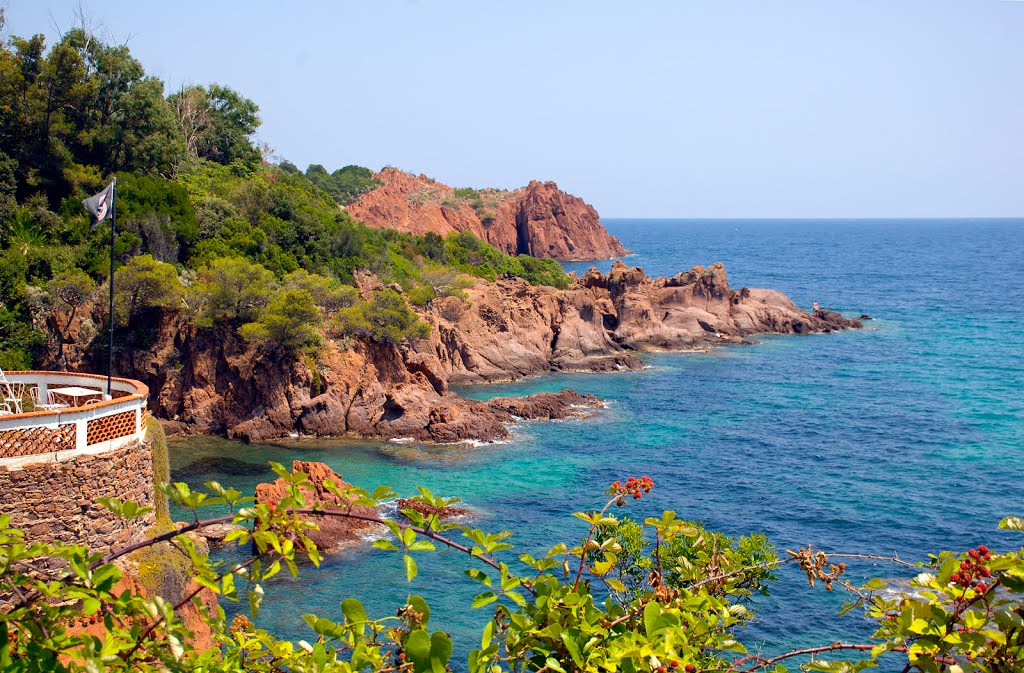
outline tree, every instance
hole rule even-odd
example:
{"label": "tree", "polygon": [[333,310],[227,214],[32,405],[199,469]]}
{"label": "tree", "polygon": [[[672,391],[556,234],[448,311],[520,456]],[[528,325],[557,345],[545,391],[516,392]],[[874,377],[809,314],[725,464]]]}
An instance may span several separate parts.
{"label": "tree", "polygon": [[141,312],[147,309],[175,310],[180,308],[183,295],[183,290],[174,267],[169,264],[155,260],[150,254],[134,257],[123,267],[117,270],[114,277],[115,287],[115,315],[119,324],[125,325],[140,316]]}
{"label": "tree", "polygon": [[283,289],[278,291],[271,301],[260,313],[258,320],[242,326],[240,332],[246,340],[265,343],[274,348],[282,349],[287,352],[295,353],[319,344],[321,340],[320,329],[322,317],[312,295],[305,289]]}
{"label": "tree", "polygon": [[226,165],[236,162],[253,163],[260,159],[259,150],[252,144],[251,137],[260,125],[259,108],[254,102],[228,87],[213,83],[209,87],[195,86],[184,87],[168,99],[174,111],[185,146],[193,156]]}
{"label": "tree", "polygon": [[374,292],[372,301],[364,301],[338,312],[333,325],[341,335],[364,337],[382,344],[395,345],[407,340],[425,338],[429,335],[429,326],[419,320],[417,315],[408,307],[400,294],[393,289],[388,288]]}
{"label": "tree", "polygon": [[57,338],[57,364],[65,366],[64,347],[78,310],[89,301],[96,288],[95,282],[81,270],[77,269],[60,273],[51,279],[37,295],[35,310],[43,316],[45,324],[52,327],[50,331]]}
{"label": "tree", "polygon": [[269,301],[275,289],[275,282],[273,274],[260,264],[253,263],[241,257],[225,257],[212,260],[208,265],[201,268],[198,273],[198,290],[204,297],[203,325],[210,326],[226,321],[240,321],[247,322],[255,320]]}
{"label": "tree", "polygon": [[354,287],[343,285],[327,277],[311,273],[301,268],[287,274],[283,280],[283,288],[288,289],[299,289],[307,291],[313,298],[316,305],[328,315],[331,315],[340,309],[352,306],[361,299]]}

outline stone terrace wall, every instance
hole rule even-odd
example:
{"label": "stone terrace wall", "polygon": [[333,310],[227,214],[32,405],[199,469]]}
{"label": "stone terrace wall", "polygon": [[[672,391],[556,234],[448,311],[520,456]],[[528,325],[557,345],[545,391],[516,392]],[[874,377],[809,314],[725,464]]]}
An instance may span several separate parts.
{"label": "stone terrace wall", "polygon": [[133,441],[120,448],[106,453],[75,456],[65,462],[47,462],[31,463],[19,469],[9,469],[0,465],[0,513],[11,515],[12,525],[25,530],[27,542],[58,541],[88,545],[92,551],[104,552],[142,538],[145,529],[154,524],[153,512],[132,521],[123,521],[95,502],[96,497],[115,497],[147,506],[153,506],[153,474],[150,445],[144,441]]}

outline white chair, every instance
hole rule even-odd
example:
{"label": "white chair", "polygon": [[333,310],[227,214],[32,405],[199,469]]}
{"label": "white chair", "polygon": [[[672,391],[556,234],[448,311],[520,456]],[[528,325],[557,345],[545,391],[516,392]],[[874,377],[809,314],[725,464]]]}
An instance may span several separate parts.
{"label": "white chair", "polygon": [[3,397],[3,402],[7,404],[16,413],[22,413],[22,402],[25,392],[25,384],[21,382],[13,382],[8,380],[0,383],[0,393]]}
{"label": "white chair", "polygon": [[34,406],[36,410],[52,411],[56,411],[63,408],[67,408],[68,405],[64,404],[56,404],[52,402],[52,396],[50,396],[51,402],[49,403],[43,403],[40,397],[38,386],[31,386],[29,389],[29,394]]}
{"label": "white chair", "polygon": [[83,406],[88,406],[97,404],[101,402],[102,400],[98,398],[90,398],[84,402]]}
{"label": "white chair", "polygon": [[55,395],[52,391],[48,391],[48,403],[44,406],[48,410],[57,410],[69,408],[71,405],[63,401]]}
{"label": "white chair", "polygon": [[7,403],[0,403],[0,416],[9,415],[13,413]]}

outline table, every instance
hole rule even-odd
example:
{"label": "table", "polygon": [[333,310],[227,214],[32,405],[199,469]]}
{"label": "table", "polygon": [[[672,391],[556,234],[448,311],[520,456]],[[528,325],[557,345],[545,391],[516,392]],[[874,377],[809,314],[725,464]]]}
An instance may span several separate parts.
{"label": "table", "polygon": [[101,392],[94,390],[77,386],[68,386],[70,387],[48,388],[48,393],[73,399],[73,406],[80,406],[78,402],[79,398],[95,396],[102,396]]}

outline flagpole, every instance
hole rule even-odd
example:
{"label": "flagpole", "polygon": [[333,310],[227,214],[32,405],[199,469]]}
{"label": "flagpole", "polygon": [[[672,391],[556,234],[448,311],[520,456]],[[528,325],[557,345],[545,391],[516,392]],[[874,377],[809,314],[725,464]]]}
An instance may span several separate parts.
{"label": "flagpole", "polygon": [[113,361],[114,329],[114,290],[116,218],[116,175],[112,185],[112,208],[110,250],[109,300],[109,333],[108,354],[107,399],[111,399],[111,385]]}

